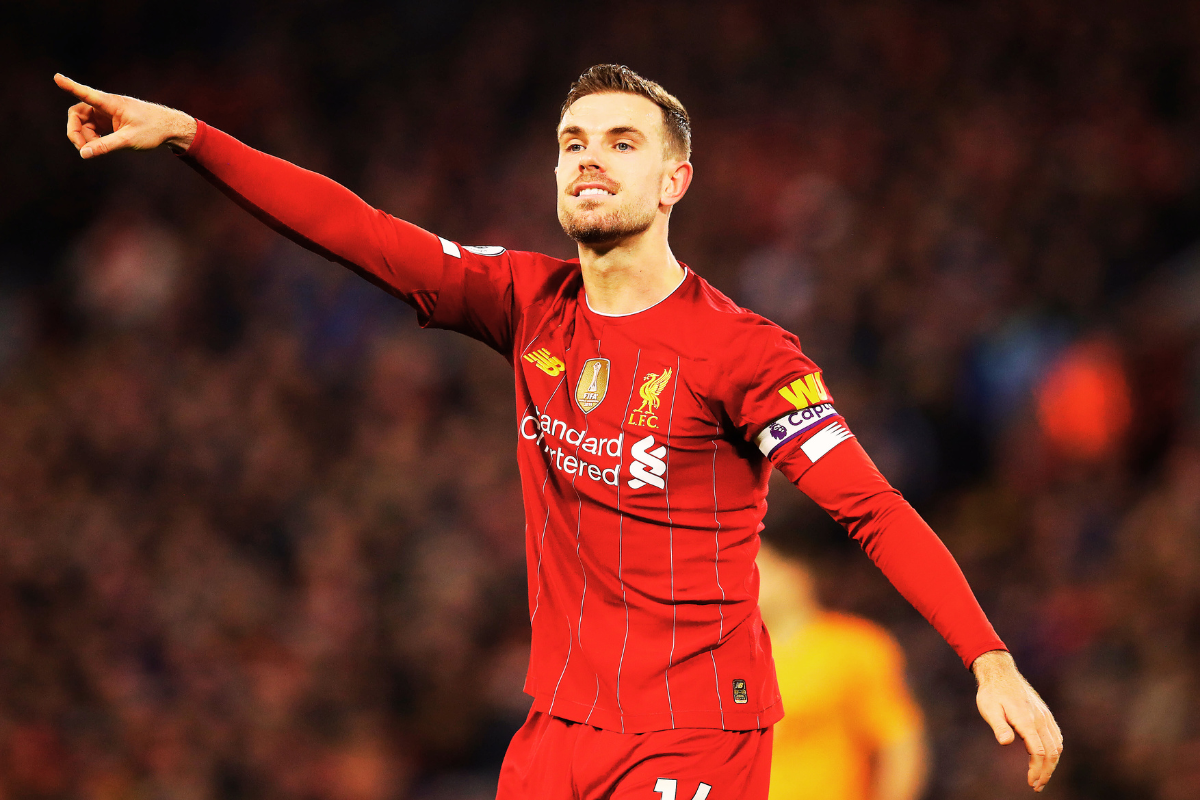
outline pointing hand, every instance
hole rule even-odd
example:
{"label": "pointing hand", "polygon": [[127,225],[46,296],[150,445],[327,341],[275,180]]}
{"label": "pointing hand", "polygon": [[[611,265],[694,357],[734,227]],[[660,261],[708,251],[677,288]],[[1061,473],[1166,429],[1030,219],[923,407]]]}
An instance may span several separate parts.
{"label": "pointing hand", "polygon": [[58,86],[76,96],[80,101],[68,110],[67,136],[85,159],[124,149],[147,150],[166,144],[176,151],[185,151],[193,140],[196,130],[195,120],[183,112],[130,97],[102,92],[74,81],[57,73],[54,78]]}

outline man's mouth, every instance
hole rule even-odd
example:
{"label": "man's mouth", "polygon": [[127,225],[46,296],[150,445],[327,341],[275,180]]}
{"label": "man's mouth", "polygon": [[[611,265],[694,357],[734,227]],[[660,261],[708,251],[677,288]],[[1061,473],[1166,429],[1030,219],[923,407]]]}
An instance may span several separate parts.
{"label": "man's mouth", "polygon": [[572,193],[577,197],[597,197],[614,196],[616,192],[603,184],[595,183],[584,183],[575,187]]}

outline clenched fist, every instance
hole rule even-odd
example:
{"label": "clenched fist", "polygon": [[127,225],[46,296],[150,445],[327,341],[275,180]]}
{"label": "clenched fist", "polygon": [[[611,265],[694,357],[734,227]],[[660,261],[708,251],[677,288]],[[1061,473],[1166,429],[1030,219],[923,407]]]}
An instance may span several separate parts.
{"label": "clenched fist", "polygon": [[190,145],[196,132],[196,120],[183,112],[130,97],[106,93],[78,83],[60,74],[53,76],[59,87],[71,93],[82,101],[68,109],[67,136],[85,159],[122,149],[145,150],[156,148],[164,144],[179,152],[185,151]]}

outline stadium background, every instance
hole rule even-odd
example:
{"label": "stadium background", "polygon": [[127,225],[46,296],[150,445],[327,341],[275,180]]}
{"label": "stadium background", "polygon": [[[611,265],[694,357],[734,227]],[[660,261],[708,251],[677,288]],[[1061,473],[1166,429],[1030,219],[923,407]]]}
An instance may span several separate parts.
{"label": "stadium background", "polygon": [[[948,542],[1018,662],[1058,715],[1068,747],[1051,796],[1183,800],[1200,787],[1200,351],[1200,258],[1190,248],[1200,229],[1200,5],[1183,1],[662,3],[602,5],[340,2],[20,2],[0,9],[0,186],[0,798],[298,798],[487,798],[508,736],[522,718],[527,628],[511,379],[501,358],[452,334],[418,331],[407,307],[261,227],[166,152],[81,162],[62,132],[69,98],[52,85],[52,73],[183,108],[261,148],[337,178],[383,208],[457,241],[572,254],[552,212],[553,128],[569,81],[593,62],[624,62],[676,92],[694,116],[696,183],[672,221],[674,252],[722,290],[798,332],[867,449]],[[933,799],[1024,797],[1023,754],[998,748],[973,708],[973,684],[951,651],[814,507],[784,483],[773,490],[770,530],[810,537],[833,605],[880,620],[901,638],[934,741]]]}

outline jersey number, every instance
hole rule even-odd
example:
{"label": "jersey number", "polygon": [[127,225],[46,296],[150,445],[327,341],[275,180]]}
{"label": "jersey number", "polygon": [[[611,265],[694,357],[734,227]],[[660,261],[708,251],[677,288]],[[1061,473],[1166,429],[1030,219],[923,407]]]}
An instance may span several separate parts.
{"label": "jersey number", "polygon": [[[656,783],[654,791],[661,795],[661,800],[676,800],[677,788],[677,779],[659,778]],[[692,800],[705,800],[710,792],[712,787],[702,781],[693,796]]]}

